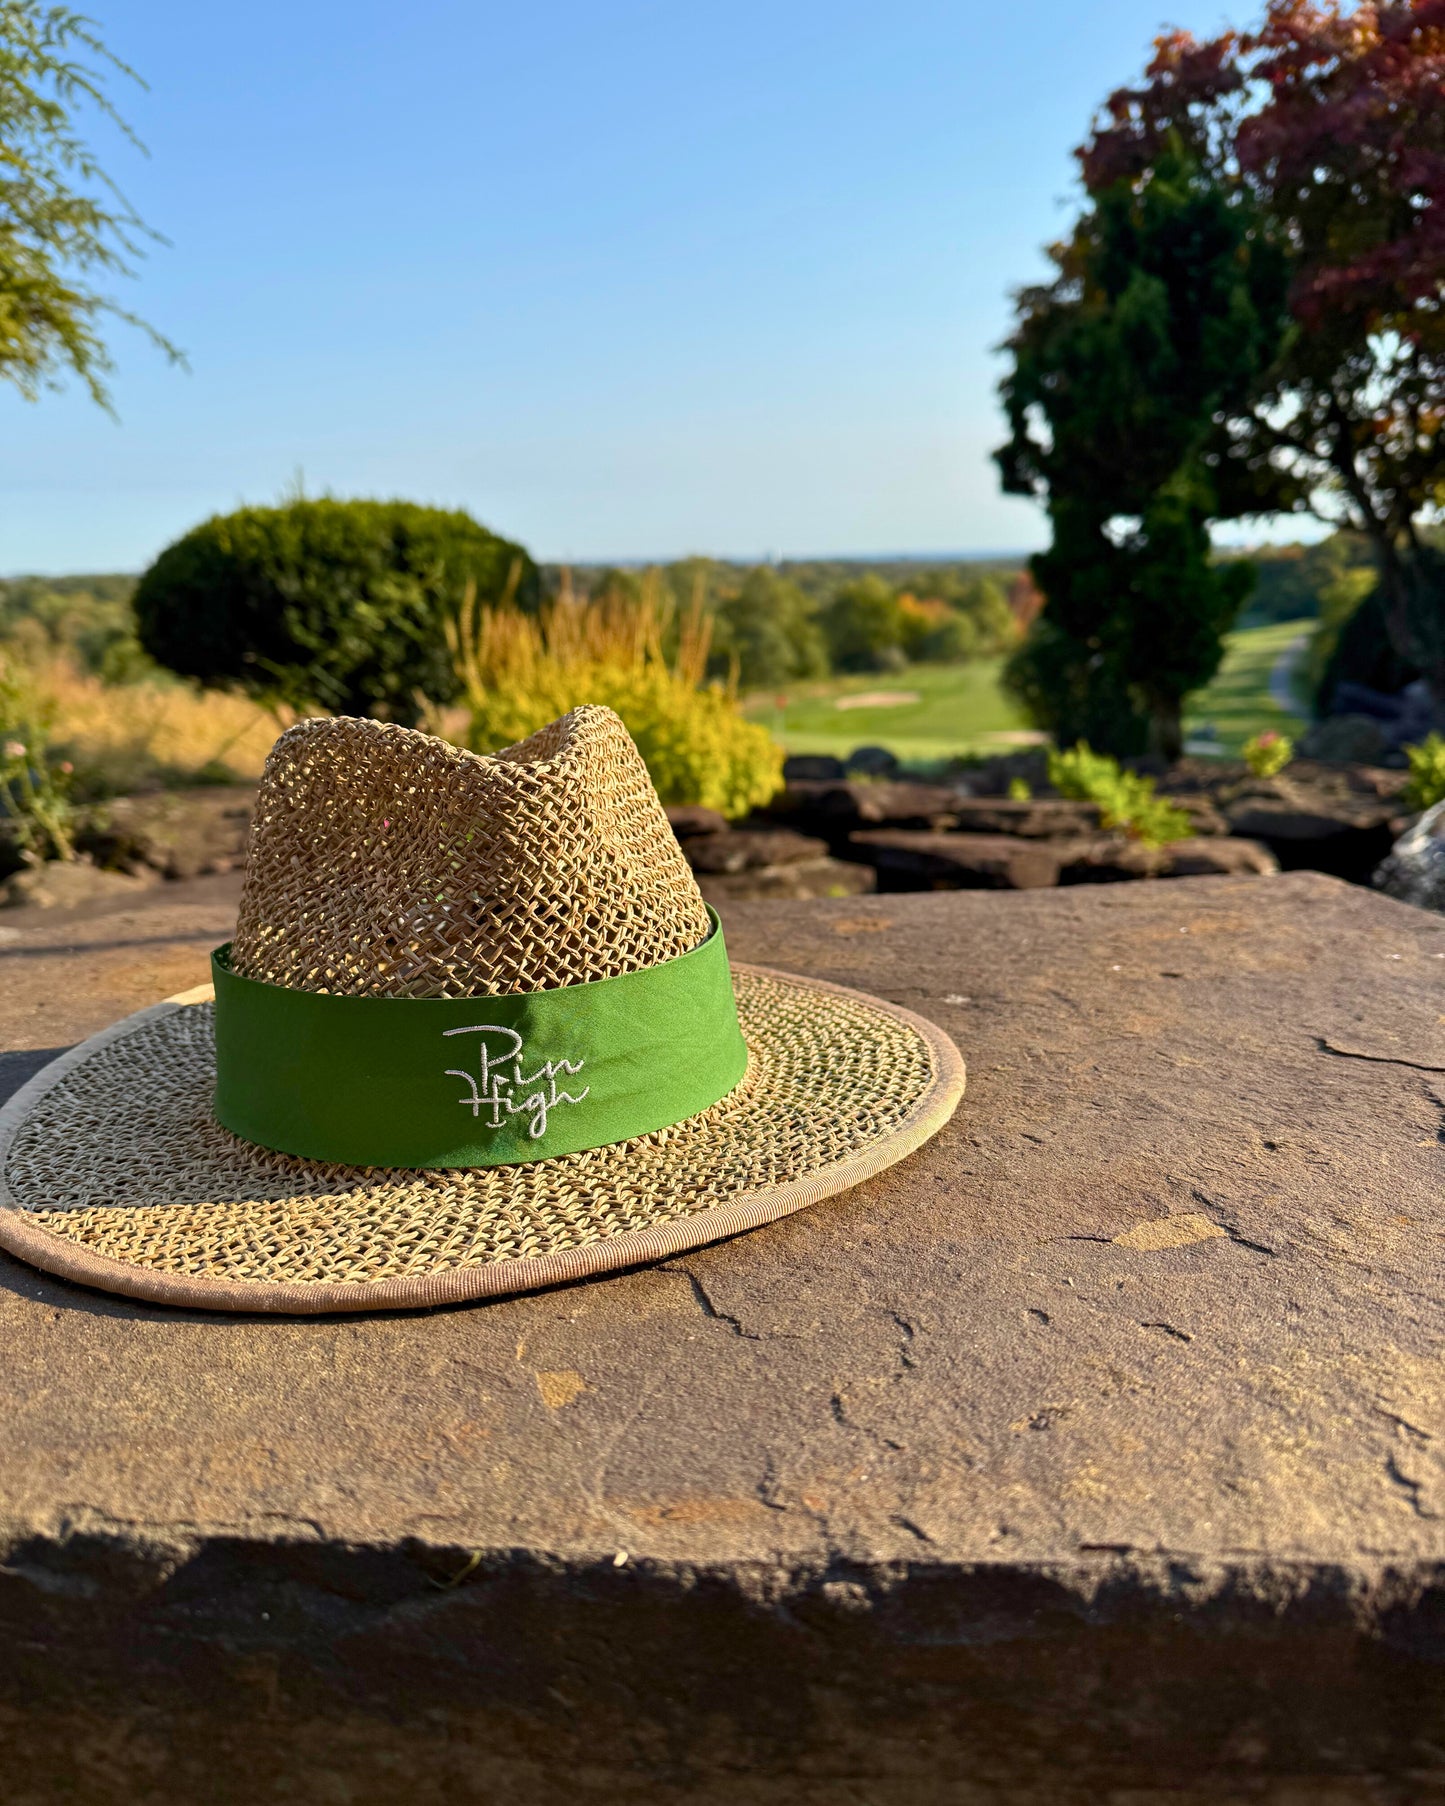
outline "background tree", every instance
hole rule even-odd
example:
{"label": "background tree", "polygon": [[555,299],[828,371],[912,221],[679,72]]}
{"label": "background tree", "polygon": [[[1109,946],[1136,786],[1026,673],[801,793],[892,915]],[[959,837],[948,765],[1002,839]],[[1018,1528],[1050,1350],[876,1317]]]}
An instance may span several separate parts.
{"label": "background tree", "polygon": [[1288,478],[1238,469],[1226,424],[1250,398],[1277,356],[1285,326],[1286,260],[1264,231],[1248,195],[1215,184],[1190,155],[1164,151],[1135,174],[1096,193],[1068,241],[1051,249],[1056,279],[1019,293],[1017,327],[1007,345],[1013,365],[1001,388],[1012,436],[997,455],[1007,490],[1040,498],[1047,508],[1053,544],[1030,562],[1047,607],[1009,668],[1010,682],[1038,720],[1066,743],[1080,738],[1122,757],[1149,749],[1173,758],[1181,751],[1182,700],[1218,669],[1226,633],[1247,594],[1252,574],[1244,563],[1216,567],[1210,553],[1209,522],[1252,508],[1271,485],[1275,504],[1294,499]]}
{"label": "background tree", "polygon": [[903,649],[910,661],[956,663],[1012,651],[1020,636],[1018,624],[1002,584],[990,576],[967,578],[950,574],[921,584],[918,593],[906,588],[897,594],[902,617]]}
{"label": "background tree", "polygon": [[114,574],[77,577],[22,577],[0,581],[0,654],[9,651],[29,666],[42,666],[60,658],[82,669],[121,682],[138,675],[149,665],[135,638],[130,601],[136,584],[133,577]]}
{"label": "background tree", "polygon": [[95,285],[106,278],[133,276],[147,240],[158,240],[103,170],[76,130],[74,115],[88,106],[110,119],[133,145],[143,148],[110,99],[105,84],[117,75],[139,82],[135,72],[108,51],[89,21],[60,7],[23,0],[0,0],[0,374],[32,401],[46,388],[59,388],[67,373],[79,378],[99,405],[111,407],[106,379],[114,365],[100,331],[107,316],[138,327],[175,362],[182,356],[169,341]]}
{"label": "background tree", "polygon": [[712,604],[715,615],[712,668],[717,675],[736,669],[741,688],[772,687],[792,681],[827,675],[828,665],[827,649],[811,602],[796,585],[767,565],[749,571],[739,587],[714,597]]}
{"label": "background tree", "polygon": [[534,611],[540,598],[537,569],[523,547],[491,533],[468,515],[404,503],[298,499],[279,507],[245,509],[206,521],[162,552],[137,586],[134,607],[141,645],[158,663],[209,686],[237,688],[270,704],[373,716],[415,726],[426,702],[446,704],[461,692],[446,634],[469,591],[482,607],[510,601]]}
{"label": "background tree", "polygon": [[1437,701],[1445,706],[1445,563],[1423,531],[1440,513],[1445,477],[1445,6],[1440,0],[1338,5],[1302,0],[1269,0],[1260,29],[1198,41],[1182,31],[1160,37],[1142,83],[1112,95],[1102,124],[1080,155],[1091,192],[1147,181],[1160,162],[1184,149],[1220,191],[1249,200],[1273,241],[1290,249],[1292,330],[1271,376],[1230,423],[1230,456],[1236,470],[1265,478],[1260,506],[1271,505],[1270,482],[1283,471],[1296,483],[1298,504],[1369,537],[1379,575],[1378,611],[1400,662],[1426,673]]}
{"label": "background tree", "polygon": [[1247,606],[1251,625],[1324,616],[1327,596],[1333,608],[1341,594],[1340,581],[1348,572],[1356,601],[1364,592],[1355,579],[1362,575],[1367,589],[1375,576],[1369,543],[1359,534],[1340,530],[1317,542],[1260,546],[1251,554],[1257,577]]}
{"label": "background tree", "polygon": [[970,622],[975,636],[976,656],[991,656],[1010,650],[1019,638],[1019,627],[1005,587],[998,579],[987,576],[975,576],[959,582],[955,588],[942,592],[953,608]]}
{"label": "background tree", "polygon": [[843,585],[823,612],[822,624],[834,668],[843,672],[864,672],[897,669],[907,662],[903,649],[905,618],[896,591],[880,576],[869,574]]}

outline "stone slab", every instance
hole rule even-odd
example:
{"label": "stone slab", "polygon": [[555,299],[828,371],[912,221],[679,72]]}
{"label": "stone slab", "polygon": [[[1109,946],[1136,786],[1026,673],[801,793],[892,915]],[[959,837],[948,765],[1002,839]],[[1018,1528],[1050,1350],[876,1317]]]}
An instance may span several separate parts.
{"label": "stone slab", "polygon": [[[183,1802],[735,1802],[742,1806],[1190,1806],[1205,1800],[1343,1806],[1445,1799],[1445,1209],[1445,920],[1312,874],[998,895],[980,892],[726,906],[732,951],[884,994],[948,1027],[970,1062],[970,1093],[950,1129],[893,1172],[768,1229],[650,1270],[495,1305],[337,1322],[219,1319],[108,1300],[0,1260],[0,1763],[6,1806]],[[0,1045],[31,1055],[204,975],[204,948],[226,931],[227,892],[178,885],[120,916],[25,921],[0,947]]]}
{"label": "stone slab", "polygon": [[738,900],[832,898],[862,894],[877,889],[877,878],[873,868],[824,855],[776,865],[761,866],[734,872],[694,872],[703,897],[716,907]]}
{"label": "stone slab", "polygon": [[791,829],[729,829],[722,832],[689,838],[683,844],[688,862],[696,873],[719,875],[793,864],[825,857],[828,851],[827,842],[798,834]]}
{"label": "stone slab", "polygon": [[1026,890],[1058,885],[1062,854],[1055,844],[1006,834],[892,829],[854,833],[847,842],[850,856],[870,865],[879,873],[880,889],[909,890],[953,888],[971,889]]}
{"label": "stone slab", "polygon": [[835,842],[856,828],[889,827],[929,830],[952,826],[959,793],[946,786],[902,780],[790,781],[758,815],[761,819],[784,823],[805,833],[821,835]]}
{"label": "stone slab", "polygon": [[1098,804],[1052,797],[1023,800],[1008,798],[960,798],[951,805],[954,824],[961,832],[986,835],[1011,834],[1029,838],[1067,838],[1099,833],[1102,813]]}

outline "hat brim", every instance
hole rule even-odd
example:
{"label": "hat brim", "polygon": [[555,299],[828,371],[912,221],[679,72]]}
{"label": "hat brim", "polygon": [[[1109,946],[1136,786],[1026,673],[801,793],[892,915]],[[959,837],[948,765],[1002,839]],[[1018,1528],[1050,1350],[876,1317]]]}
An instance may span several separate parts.
{"label": "hat brim", "polygon": [[933,1023],[899,1006],[848,988],[740,964],[733,969],[751,1069],[738,1091],[699,1117],[627,1143],[519,1166],[423,1172],[328,1167],[255,1148],[222,1131],[211,1119],[210,986],[153,1005],[91,1037],[45,1067],[0,1110],[0,1247],[43,1270],[75,1283],[164,1305],[243,1313],[317,1314],[432,1307],[533,1291],[658,1260],[747,1231],[853,1187],[911,1154],[948,1122],[964,1092],[965,1064],[953,1041]]}

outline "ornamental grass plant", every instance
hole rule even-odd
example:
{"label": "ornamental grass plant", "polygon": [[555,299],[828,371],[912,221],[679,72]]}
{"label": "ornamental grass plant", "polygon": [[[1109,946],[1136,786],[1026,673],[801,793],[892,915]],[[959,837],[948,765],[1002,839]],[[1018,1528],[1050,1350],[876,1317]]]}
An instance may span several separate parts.
{"label": "ornamental grass plant", "polygon": [[115,684],[61,661],[19,671],[26,688],[43,702],[51,752],[73,765],[76,790],[83,796],[101,797],[176,785],[255,781],[278,733],[288,722],[245,698],[226,693],[201,691],[186,683],[161,679]]}
{"label": "ornamental grass plant", "polygon": [[636,742],[663,803],[703,805],[733,820],[771,799],[781,785],[783,751],[762,727],[744,718],[739,707],[735,672],[724,682],[705,680],[712,624],[699,593],[686,608],[677,609],[656,572],[649,572],[635,595],[617,594],[592,603],[579,602],[566,581],[556,599],[530,615],[506,599],[497,607],[481,607],[470,589],[448,635],[463,693],[464,714],[459,730],[445,717],[434,727],[477,752],[491,752],[517,742],[581,704],[607,705],[617,713]]}

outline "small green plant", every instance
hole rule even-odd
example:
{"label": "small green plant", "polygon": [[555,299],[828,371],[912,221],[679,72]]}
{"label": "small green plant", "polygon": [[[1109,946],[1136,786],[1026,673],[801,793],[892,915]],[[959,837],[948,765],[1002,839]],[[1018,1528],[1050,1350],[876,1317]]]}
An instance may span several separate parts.
{"label": "small green plant", "polygon": [[1021,776],[1015,776],[1010,780],[1007,793],[1010,800],[1021,802],[1026,802],[1032,800],[1033,792],[1028,780]]}
{"label": "small green plant", "polygon": [[1243,757],[1250,770],[1256,777],[1267,779],[1279,775],[1294,757],[1294,743],[1288,736],[1275,730],[1266,730],[1252,737],[1243,747]]}
{"label": "small green plant", "polygon": [[52,758],[48,737],[54,708],[17,669],[0,662],[0,816],[22,858],[31,865],[50,859],[71,860],[74,856],[73,824],[74,812],[70,796],[73,768],[69,761]]}
{"label": "small green plant", "polygon": [[1191,837],[1194,830],[1188,814],[1155,793],[1154,779],[1123,769],[1115,758],[1093,752],[1084,741],[1065,751],[1049,752],[1049,780],[1063,797],[1098,804],[1104,828],[1124,830],[1130,837],[1151,845]]}
{"label": "small green plant", "polygon": [[1402,797],[1406,807],[1413,811],[1423,811],[1445,799],[1445,738],[1433,731],[1422,743],[1404,747],[1409,764],[1410,778]]}

